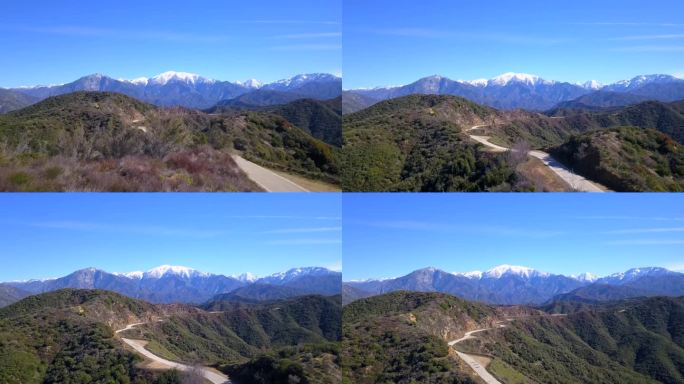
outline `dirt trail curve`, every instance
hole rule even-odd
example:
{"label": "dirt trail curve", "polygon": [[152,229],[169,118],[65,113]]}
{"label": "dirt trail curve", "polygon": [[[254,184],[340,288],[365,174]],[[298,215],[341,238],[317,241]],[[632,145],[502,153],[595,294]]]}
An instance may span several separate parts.
{"label": "dirt trail curve", "polygon": [[[155,355],[145,348],[147,341],[141,340],[129,339],[121,337],[122,341],[133,348],[134,350],[143,355],[157,364],[167,369],[176,369],[182,371],[189,371],[195,368],[194,367],[168,360]],[[210,368],[203,367],[199,369],[203,377],[205,378],[214,384],[230,384],[231,382],[227,376]],[[128,325],[124,328],[114,332],[117,334],[146,323],[134,323]]]}
{"label": "dirt trail curve", "polygon": [[266,191],[269,192],[310,192],[308,190],[282,176],[279,175],[265,168],[247,160],[238,155],[231,155],[239,167],[246,173],[248,177]]}
{"label": "dirt trail curve", "polygon": [[[587,192],[604,192],[608,189],[573,172],[569,169],[553,158],[548,153],[538,150],[531,150],[528,155],[540,160],[549,168],[574,189],[578,191]],[[505,152],[510,149],[489,142],[490,136],[472,135],[468,132],[488,125],[476,125],[464,131],[472,139],[484,145],[494,152]]]}
{"label": "dirt trail curve", "polygon": [[[475,358],[468,354],[454,350],[460,358],[464,361],[474,370],[477,375],[481,378],[488,384],[503,384],[497,380],[494,376],[489,373]],[[473,334],[493,329],[495,328],[483,328],[467,332],[465,334],[462,338],[449,342],[448,345],[452,346],[458,343],[466,340],[475,338]],[[505,326],[500,324],[498,327],[503,327]]]}

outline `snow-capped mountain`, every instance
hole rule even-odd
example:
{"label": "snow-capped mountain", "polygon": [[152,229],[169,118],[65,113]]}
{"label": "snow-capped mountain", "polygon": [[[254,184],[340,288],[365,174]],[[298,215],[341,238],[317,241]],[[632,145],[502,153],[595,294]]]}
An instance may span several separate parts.
{"label": "snow-capped mountain", "polygon": [[191,73],[183,72],[167,71],[151,78],[147,83],[152,84],[165,85],[172,81],[181,82],[192,84],[201,83],[208,83],[210,84],[215,82],[215,80],[204,78],[199,75]]}
{"label": "snow-capped mountain", "polygon": [[626,92],[631,91],[648,84],[662,84],[683,81],[671,75],[655,74],[653,75],[640,75],[628,80],[623,80],[606,86],[602,88],[606,91]]}
{"label": "snow-capped mountain", "polygon": [[191,268],[180,266],[163,265],[152,269],[144,273],[143,278],[159,279],[164,277],[168,275],[180,277],[184,278],[203,277],[208,277],[212,275],[208,273],[201,272]]}
{"label": "snow-capped mountain", "polygon": [[550,81],[543,79],[539,76],[521,73],[508,72],[493,78],[487,81],[487,86],[506,86],[513,83],[520,83],[531,86],[536,86],[541,84],[548,85],[555,84],[555,81]]}
{"label": "snow-capped mountain", "polygon": [[257,278],[259,277],[251,273],[248,272],[237,275],[230,276],[242,282],[252,283],[253,282],[259,279]]}
{"label": "snow-capped mountain", "polygon": [[599,283],[617,285],[627,284],[644,277],[654,277],[679,274],[664,268],[654,267],[646,267],[644,268],[634,268],[625,272],[617,273],[597,279],[595,280]]}
{"label": "snow-capped mountain", "polygon": [[571,277],[583,282],[593,282],[597,280],[598,276],[588,272],[587,272],[576,275],[572,275]]}
{"label": "snow-capped mountain", "polygon": [[[500,265],[485,272],[477,271],[448,273],[435,268],[426,268],[415,271],[405,276],[387,280],[373,280],[345,282],[344,286],[353,288],[357,297],[380,294],[398,290],[429,291],[445,292],[467,299],[496,304],[539,304],[547,302],[557,296],[592,285],[604,285],[630,287],[630,290],[621,289],[620,294],[627,292],[646,292],[665,295],[684,295],[684,274],[674,272],[661,268],[639,268],[601,278],[589,273],[585,273],[575,276],[567,276],[549,273],[522,266]],[[605,288],[599,291],[605,294]]]}
{"label": "snow-capped mountain", "polygon": [[599,81],[595,80],[590,80],[578,85],[586,89],[594,90],[598,90],[602,88],[603,86]]}
{"label": "snow-capped mountain", "polygon": [[345,93],[366,97],[367,102],[354,110],[367,107],[378,101],[404,96],[415,93],[461,96],[477,103],[501,109],[509,109],[522,108],[530,110],[548,110],[562,103],[577,99],[583,96],[598,92],[619,92],[641,97],[624,98],[628,100],[645,98],[660,101],[671,101],[684,99],[684,80],[668,75],[648,75],[636,77],[605,86],[595,80],[574,84],[567,82],[545,79],[535,75],[520,73],[508,72],[490,79],[462,80],[452,80],[443,76],[435,75],[422,78],[412,83],[401,86],[350,90]]}
{"label": "snow-capped mountain", "polygon": [[156,303],[202,303],[220,294],[251,285],[264,285],[273,279],[273,286],[288,287],[287,294],[319,294],[332,295],[341,293],[341,274],[321,268],[298,268],[261,279],[252,274],[247,273],[234,277],[208,273],[181,266],[163,265],[144,272],[140,271],[121,273],[110,273],[93,268],[82,269],[60,278],[41,280],[31,280],[24,282],[9,282],[4,284],[32,294],[41,293],[66,288],[111,290],[127,296]]}
{"label": "snow-capped mountain", "polygon": [[118,92],[160,106],[183,106],[193,108],[209,108],[224,100],[230,100],[245,94],[263,89],[274,90],[295,95],[299,98],[330,99],[341,95],[341,78],[327,74],[304,74],[266,84],[254,79],[233,82],[211,79],[193,73],[168,71],[149,78],[141,77],[129,80],[111,78],[101,74],[88,75],[70,83],[54,86],[44,86],[16,88],[12,90],[31,97],[38,101],[48,97],[78,91]]}

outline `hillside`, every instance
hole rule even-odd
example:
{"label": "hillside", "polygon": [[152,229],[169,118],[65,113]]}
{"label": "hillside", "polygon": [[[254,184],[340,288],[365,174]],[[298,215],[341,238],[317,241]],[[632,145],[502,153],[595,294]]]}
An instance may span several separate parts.
{"label": "hillside", "polygon": [[[207,312],[199,308],[181,305],[153,305],[108,291],[66,289],[29,297],[0,310],[0,383],[58,383],[108,382],[148,384],[165,383],[181,383],[179,376],[143,369],[141,356],[128,352],[119,336],[149,341],[146,348],[159,356],[192,364],[214,364],[227,372],[259,372],[276,375],[284,370],[306,382],[332,383],[339,376],[338,343],[341,337],[341,297],[305,296],[290,300],[257,305],[227,304],[218,311]],[[140,324],[119,334],[113,331],[134,323]],[[265,358],[270,363],[259,365]]]}
{"label": "hillside", "polygon": [[296,100],[287,104],[266,108],[267,111],[283,117],[294,125],[305,131],[314,137],[334,146],[341,147],[342,143],[342,122],[341,97],[323,101],[311,99],[304,99]]}
{"label": "hillside", "polygon": [[220,101],[213,107],[208,110],[211,113],[221,112],[222,110],[231,109],[254,109],[260,107],[271,106],[275,105],[286,104],[305,97],[306,96],[280,91],[261,89],[246,93],[234,98]]}
{"label": "hillside", "polygon": [[450,351],[446,341],[459,337],[466,331],[491,324],[499,317],[493,308],[484,305],[471,303],[445,294],[435,293],[395,292],[389,294],[358,300],[346,306],[343,311],[342,382],[360,384],[386,382],[404,384],[420,382],[443,383],[480,383],[469,368]]}
{"label": "hillside", "polygon": [[505,155],[489,153],[483,150],[481,146],[473,144],[461,131],[477,124],[484,124],[501,118],[496,110],[478,105],[459,97],[426,95],[413,95],[381,102],[359,112],[344,116],[343,123],[342,181],[343,189],[349,191],[490,191],[527,190],[531,188],[515,170],[515,164],[509,164]]}
{"label": "hillside", "polygon": [[38,101],[38,99],[28,95],[12,90],[0,88],[0,114],[12,111],[23,108],[34,103]]}
{"label": "hillside", "polygon": [[647,96],[642,96],[629,93],[601,91],[597,91],[579,97],[573,100],[562,102],[558,104],[550,111],[548,113],[555,116],[555,111],[565,109],[588,111],[598,111],[613,107],[620,107],[635,104],[649,100]]}
{"label": "hillside", "polygon": [[512,321],[506,328],[488,334],[482,341],[470,342],[469,347],[483,353],[490,354],[501,360],[501,368],[513,369],[533,382],[583,383],[590,382],[613,383],[684,383],[684,340],[682,336],[684,331],[684,302],[682,298],[659,298],[633,299],[591,308],[581,307],[565,316],[545,316],[524,318]]}
{"label": "hillside", "polygon": [[303,296],[297,298],[261,304],[249,305],[230,302],[213,302],[203,306],[208,312],[198,310],[175,314],[167,318],[163,322],[149,323],[126,332],[129,337],[150,340],[149,349],[156,354],[173,360],[188,361],[200,361],[207,365],[242,364],[249,358],[257,357],[262,352],[277,348],[301,344],[339,341],[341,333],[341,306],[339,297]]}
{"label": "hillside", "polygon": [[616,191],[684,191],[684,147],[663,133],[650,129],[643,129],[632,127],[620,127],[589,132],[572,138],[565,143],[552,149],[550,153],[557,159],[581,175],[597,181]]}
{"label": "hillside", "polygon": [[342,95],[342,114],[348,114],[357,112],[370,106],[378,102],[378,100],[353,92],[348,91],[344,91]]}
{"label": "hillside", "polygon": [[0,284],[0,308],[8,305],[20,300],[25,297],[30,295],[30,293],[7,284]]}
{"label": "hillside", "polygon": [[106,291],[62,290],[56,292],[30,297],[0,310],[0,382],[29,384],[52,383],[113,382],[124,383],[158,383],[150,372],[141,371],[135,368],[140,358],[124,350],[114,334],[113,329],[133,321],[139,321],[162,313],[150,305]]}
{"label": "hillside", "polygon": [[334,180],[338,172],[335,149],[309,135],[278,116],[266,113],[242,112],[218,116],[210,116],[201,112],[183,109],[161,109],[120,94],[91,92],[78,92],[49,98],[29,107],[0,116],[0,166],[0,190],[102,190],[113,191],[144,190],[161,191],[165,190],[246,191],[259,189],[237,166],[230,155],[231,150],[241,152],[246,158],[264,165],[309,176]]}

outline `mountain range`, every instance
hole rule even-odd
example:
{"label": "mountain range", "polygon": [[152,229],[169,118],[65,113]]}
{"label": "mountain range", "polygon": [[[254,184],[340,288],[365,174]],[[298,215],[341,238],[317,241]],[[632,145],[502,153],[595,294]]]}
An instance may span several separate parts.
{"label": "mountain range", "polygon": [[[139,299],[154,303],[203,303],[219,295],[242,289],[237,296],[244,300],[258,301],[280,299],[309,294],[336,295],[341,293],[341,273],[318,267],[296,268],[269,276],[258,278],[252,275],[228,276],[203,272],[185,267],[164,265],[144,272],[111,273],[93,268],[81,269],[61,278],[0,283],[0,304],[7,304],[29,295],[44,293],[66,288],[85,289],[102,289],[116,292],[132,298]],[[275,291],[280,293],[264,294]]]}
{"label": "mountain range", "polygon": [[343,297],[345,304],[360,298],[396,291],[431,291],[448,293],[465,299],[493,304],[534,304],[538,305],[555,300],[568,300],[575,297],[581,297],[584,302],[594,302],[644,296],[677,296],[684,295],[684,274],[657,267],[637,268],[603,277],[596,277],[591,274],[572,276],[542,272],[526,267],[501,265],[484,272],[450,273],[434,268],[423,268],[401,277],[389,279],[344,282]]}
{"label": "mountain range", "polygon": [[[525,109],[539,111],[549,110],[574,100],[590,107],[613,106],[622,106],[646,100],[671,101],[684,99],[684,80],[668,75],[643,75],[606,85],[593,81],[577,84],[540,78],[539,76],[509,72],[490,79],[480,79],[471,81],[455,80],[436,75],[423,78],[407,85],[391,87],[381,87],[369,89],[354,89],[345,91],[343,99],[344,113],[351,113],[367,107],[379,101],[414,94],[431,94],[460,96],[477,103],[500,109]],[[621,99],[615,94],[624,95]]]}
{"label": "mountain range", "polygon": [[159,106],[181,106],[200,109],[209,108],[224,100],[234,99],[240,96],[254,92],[251,100],[258,105],[272,105],[275,101],[267,99],[271,92],[290,95],[288,102],[298,98],[331,99],[341,95],[341,78],[330,74],[302,74],[289,78],[266,84],[253,80],[242,82],[233,82],[210,79],[191,73],[169,71],[150,78],[141,78],[130,80],[116,79],[100,74],[87,75],[67,84],[4,89],[0,91],[0,113],[20,108],[49,97],[79,91],[95,91],[120,93]]}

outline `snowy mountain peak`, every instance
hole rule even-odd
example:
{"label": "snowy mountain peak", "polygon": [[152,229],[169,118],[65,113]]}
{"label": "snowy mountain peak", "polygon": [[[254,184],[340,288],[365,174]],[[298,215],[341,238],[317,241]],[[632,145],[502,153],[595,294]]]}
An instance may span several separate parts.
{"label": "snowy mountain peak", "polygon": [[587,272],[576,275],[572,275],[571,277],[579,281],[586,282],[593,282],[597,280],[598,278],[597,276],[591,273]]}
{"label": "snowy mountain peak", "polygon": [[483,273],[484,272],[480,271],[475,270],[477,271],[472,271],[463,273],[459,272],[454,273],[454,275],[461,276],[471,279],[478,279],[482,278]]}
{"label": "snowy mountain peak", "polygon": [[548,276],[547,273],[540,272],[531,268],[526,267],[522,266],[516,266],[504,264],[495,267],[485,272],[483,276],[490,278],[499,278],[505,275],[515,275],[524,277],[528,278],[538,276]]}
{"label": "snowy mountain peak", "polygon": [[211,82],[211,80],[207,79],[196,74],[184,72],[167,71],[158,75],[153,77],[150,82],[155,84],[164,85],[172,81],[177,81],[194,84],[198,82]]}
{"label": "snowy mountain peak", "polygon": [[479,79],[477,79],[469,81],[464,82],[477,87],[483,87],[487,86],[488,82],[488,80],[483,78]]}
{"label": "snowy mountain peak", "polygon": [[241,81],[237,81],[236,84],[249,88],[257,89],[262,87],[264,84],[260,81],[256,79],[247,79],[249,80]]}
{"label": "snowy mountain peak", "polygon": [[237,275],[230,276],[242,282],[248,282],[250,283],[255,281],[259,279],[256,275],[249,272],[248,272]]}
{"label": "snowy mountain peak", "polygon": [[595,90],[601,89],[603,85],[598,81],[596,80],[590,80],[578,85],[586,89]]}
{"label": "snowy mountain peak", "polygon": [[149,79],[145,77],[141,77],[137,78],[129,80],[124,80],[124,81],[137,85],[147,85],[149,81]]}
{"label": "snowy mountain peak", "polygon": [[304,84],[308,82],[316,81],[333,80],[340,78],[331,74],[321,73],[314,73],[312,74],[302,74],[294,76],[290,78],[279,80],[272,84],[275,84],[290,87],[296,86]]}
{"label": "snowy mountain peak", "polygon": [[201,277],[205,277],[210,275],[210,274],[198,271],[191,268],[180,266],[163,265],[152,269],[144,273],[144,277],[149,278],[159,278],[163,277],[167,275],[173,275],[182,277],[187,278],[200,276]]}
{"label": "snowy mountain peak", "polygon": [[529,85],[536,85],[541,83],[545,84],[550,83],[554,83],[549,81],[544,80],[537,76],[528,74],[520,73],[507,72],[492,79],[488,81],[488,85],[493,85],[504,86],[510,83],[523,83]]}
{"label": "snowy mountain peak", "polygon": [[130,272],[126,272],[124,273],[116,272],[112,273],[115,275],[124,277],[132,279],[142,279],[144,274],[144,272],[140,271],[134,271]]}

